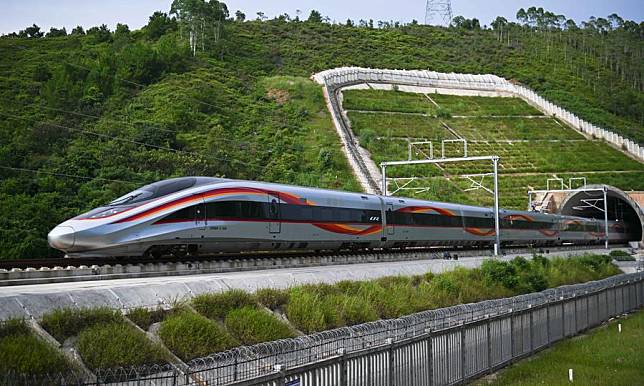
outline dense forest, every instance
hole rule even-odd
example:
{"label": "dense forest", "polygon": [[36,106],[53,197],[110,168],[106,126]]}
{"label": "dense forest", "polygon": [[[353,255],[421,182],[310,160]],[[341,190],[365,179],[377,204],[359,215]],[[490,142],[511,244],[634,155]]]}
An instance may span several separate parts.
{"label": "dense forest", "polygon": [[46,34],[36,24],[0,39],[0,258],[24,258],[56,255],[46,244],[46,233],[59,222],[146,183],[173,176],[202,175],[264,180],[351,190],[359,189],[343,157],[319,87],[306,79],[314,72],[338,66],[425,69],[447,72],[493,73],[524,84],[589,121],[644,143],[644,25],[613,16],[592,19],[581,24],[535,7],[517,12],[518,24],[498,17],[487,27],[475,19],[455,18],[450,28],[397,22],[364,20],[335,24],[314,10],[306,20],[284,14],[269,21],[261,12],[251,21],[240,10],[232,14],[222,2],[174,0],[168,12],[155,12],[140,31],[119,23],[113,32],[104,25],[90,28],[52,28]]}

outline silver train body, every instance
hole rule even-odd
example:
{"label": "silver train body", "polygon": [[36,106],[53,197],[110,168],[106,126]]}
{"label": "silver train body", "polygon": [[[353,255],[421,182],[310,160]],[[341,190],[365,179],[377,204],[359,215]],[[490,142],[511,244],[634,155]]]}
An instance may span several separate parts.
{"label": "silver train body", "polygon": [[[402,198],[363,194],[258,182],[201,177],[185,177],[162,181],[143,187],[120,198],[107,205],[66,221],[54,228],[48,235],[49,244],[71,256],[151,256],[219,253],[224,252],[299,250],[326,250],[465,245],[491,245],[495,238],[493,211],[487,208]],[[520,211],[500,210],[502,244],[551,245],[566,243],[588,244],[604,241],[604,223],[600,220]],[[627,242],[631,235],[623,222],[610,220],[608,237],[611,242]]]}

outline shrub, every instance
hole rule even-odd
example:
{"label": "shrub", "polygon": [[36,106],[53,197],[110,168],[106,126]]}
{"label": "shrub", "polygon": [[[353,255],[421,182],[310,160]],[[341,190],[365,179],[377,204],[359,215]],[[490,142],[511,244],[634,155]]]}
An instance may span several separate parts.
{"label": "shrub", "polygon": [[547,258],[541,255],[534,255],[532,261],[536,264],[538,264],[547,269],[550,265],[550,260]]}
{"label": "shrub", "polygon": [[225,319],[225,324],[227,328],[232,334],[236,338],[242,343],[248,345],[292,337],[294,336],[288,325],[278,319],[274,316],[260,309],[247,306],[233,311],[229,312]]}
{"label": "shrub", "polygon": [[544,290],[548,287],[548,283],[547,278],[542,260],[528,260],[520,256],[515,258],[510,262],[516,269],[518,276],[517,284],[515,288],[517,292],[522,293],[538,292]]}
{"label": "shrub", "polygon": [[286,307],[286,313],[289,320],[292,323],[300,330],[306,333],[321,331],[338,325],[337,316],[334,310],[329,308],[329,304],[322,301],[322,295],[310,289],[304,288],[291,289],[289,301]]}
{"label": "shrub", "polygon": [[104,369],[166,363],[161,347],[149,341],[143,333],[124,323],[117,323],[98,324],[83,330],[79,335],[77,346],[79,352],[85,363],[92,369]]}
{"label": "shrub", "polygon": [[0,337],[0,373],[14,372],[24,374],[31,374],[36,375],[57,372],[62,372],[70,370],[70,366],[64,357],[57,350],[31,334],[27,333],[16,333],[18,334]]}
{"label": "shrub", "polygon": [[152,324],[160,322],[164,319],[167,312],[161,308],[157,308],[153,310],[151,310],[144,308],[134,308],[127,313],[127,317],[136,324],[144,330],[148,330]]}
{"label": "shrub", "polygon": [[443,118],[447,119],[452,117],[452,115],[450,111],[449,110],[442,107],[438,107],[436,111],[436,117],[439,118]]}
{"label": "shrub", "polygon": [[257,291],[256,290],[255,297],[259,303],[265,306],[270,309],[275,310],[279,309],[285,306],[288,302],[289,298],[289,294],[288,290],[277,289],[269,288],[264,288]]}
{"label": "shrub", "polygon": [[632,256],[626,252],[622,250],[614,250],[610,252],[610,255],[614,260],[619,261],[636,261],[635,257]]}
{"label": "shrub", "polygon": [[352,295],[332,295],[323,300],[329,309],[334,310],[337,316],[334,319],[336,325],[328,327],[336,327],[348,325],[353,325],[373,321],[378,319],[378,314],[372,305],[365,299],[361,297]]}
{"label": "shrub", "polygon": [[612,257],[623,256],[630,256],[626,251],[620,250],[613,250],[608,254]]}
{"label": "shrub", "polygon": [[20,373],[37,375],[49,372],[62,372],[70,369],[69,364],[61,354],[51,346],[34,336],[24,320],[18,319],[11,319],[0,324],[0,373],[5,373],[10,371]]}
{"label": "shrub", "polygon": [[61,343],[68,338],[77,335],[81,330],[95,325],[122,321],[122,316],[117,310],[113,310],[107,307],[99,307],[90,309],[70,309],[72,308],[59,309],[43,316],[41,324],[43,328]]}
{"label": "shrub", "polygon": [[322,170],[326,170],[332,166],[333,159],[333,155],[332,153],[329,149],[325,148],[321,148],[318,155],[318,162]]}
{"label": "shrub", "polygon": [[195,297],[192,302],[194,308],[201,314],[212,319],[223,319],[227,313],[234,309],[240,308],[246,306],[255,306],[256,302],[252,295],[242,290],[237,289],[233,289],[222,293],[204,294]]}
{"label": "shrub", "polygon": [[29,328],[26,324],[24,320],[20,319],[11,319],[0,323],[0,339],[10,336],[21,335],[28,335],[32,333]]}
{"label": "shrub", "polygon": [[488,259],[482,263],[481,268],[485,283],[490,286],[494,286],[498,283],[511,290],[515,289],[518,284],[518,279],[516,267],[508,262],[495,260],[496,259]]}
{"label": "shrub", "polygon": [[358,294],[359,296],[368,300],[372,307],[379,317],[384,319],[395,318],[413,312],[409,300],[412,296],[412,287],[407,284],[393,284],[389,287],[385,288],[375,281],[362,282]]}
{"label": "shrub", "polygon": [[236,346],[238,342],[217,323],[201,315],[190,312],[180,312],[169,316],[162,323],[159,330],[159,335],[166,346],[179,357],[185,361],[195,358],[226,350]]}

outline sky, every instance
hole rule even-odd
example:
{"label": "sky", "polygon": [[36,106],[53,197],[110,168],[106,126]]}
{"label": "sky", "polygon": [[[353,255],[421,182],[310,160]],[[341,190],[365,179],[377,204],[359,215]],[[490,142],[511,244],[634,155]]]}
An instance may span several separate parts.
{"label": "sky", "polygon": [[[8,33],[22,29],[35,23],[47,32],[51,26],[60,27],[65,26],[69,31],[78,24],[85,28],[106,23],[112,30],[118,22],[128,24],[131,29],[137,29],[146,24],[149,16],[156,10],[168,12],[172,0],[0,0],[0,33]],[[393,1],[371,0],[326,0],[322,2],[310,0],[283,0],[279,1],[255,0],[224,0],[232,14],[238,9],[243,11],[248,18],[257,18],[256,12],[261,11],[270,18],[285,13],[294,17],[299,9],[301,13],[300,18],[307,18],[311,9],[316,9],[332,20],[343,23],[349,18],[353,19],[392,20],[406,22],[416,19],[420,22],[424,21],[426,0],[403,0]],[[527,8],[534,5],[579,21],[586,20],[591,16],[606,16],[615,12],[624,18],[640,22],[644,20],[644,0],[486,0],[452,0],[453,16],[460,15],[470,18],[477,17],[483,25],[488,25],[497,16],[503,16],[510,20],[515,20],[516,11],[522,7]]]}

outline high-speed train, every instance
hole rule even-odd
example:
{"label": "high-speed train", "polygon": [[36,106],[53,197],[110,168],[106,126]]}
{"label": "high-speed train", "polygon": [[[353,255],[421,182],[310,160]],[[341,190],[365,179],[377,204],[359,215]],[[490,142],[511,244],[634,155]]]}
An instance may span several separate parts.
{"label": "high-speed train", "polygon": [[[396,197],[344,192],[269,183],[204,177],[184,177],[160,181],[143,187],[125,195],[108,204],[66,221],[54,228],[48,235],[49,244],[71,257],[88,256],[176,256],[233,252],[295,250],[329,250],[464,245],[489,245],[495,242],[494,212],[487,208]],[[588,244],[604,241],[604,222],[600,220],[522,211],[500,210],[500,236],[502,244],[534,245],[552,245],[564,243]],[[632,237],[624,222],[610,220],[608,237],[611,242],[626,242]]]}

